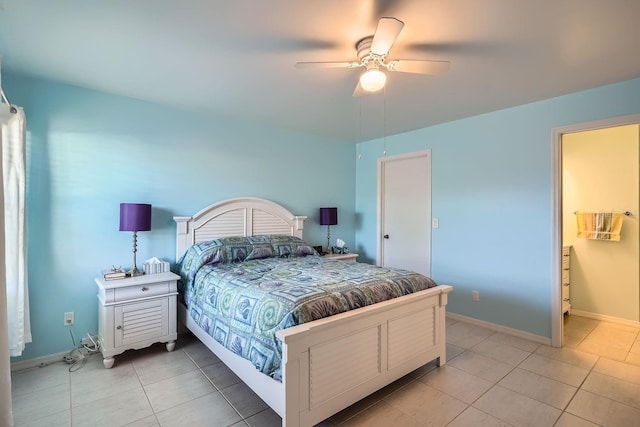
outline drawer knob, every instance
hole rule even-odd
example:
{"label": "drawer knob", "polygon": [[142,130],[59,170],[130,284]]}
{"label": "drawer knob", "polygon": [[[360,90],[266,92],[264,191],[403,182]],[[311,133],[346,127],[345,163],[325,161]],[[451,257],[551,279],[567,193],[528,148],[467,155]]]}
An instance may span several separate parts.
{"label": "drawer knob", "polygon": [[123,326],[119,325],[115,328],[119,330],[123,328],[121,327]]}
{"label": "drawer knob", "polygon": [[570,283],[563,283],[563,286],[570,286]]}
{"label": "drawer knob", "polygon": [[563,301],[567,302],[571,300],[569,298],[565,298],[564,297]]}
{"label": "drawer knob", "polygon": [[146,287],[142,287],[142,291],[148,291],[149,289],[149,288],[145,286]]}

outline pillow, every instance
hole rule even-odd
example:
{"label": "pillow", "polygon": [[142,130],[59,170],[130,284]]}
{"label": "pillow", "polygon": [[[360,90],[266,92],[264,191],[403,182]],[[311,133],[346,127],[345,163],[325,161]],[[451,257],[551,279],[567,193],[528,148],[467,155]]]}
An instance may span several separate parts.
{"label": "pillow", "polygon": [[297,257],[302,257],[317,254],[315,250],[303,240],[295,236],[281,235],[271,235],[271,244],[274,250],[276,257],[284,258]]}
{"label": "pillow", "polygon": [[226,263],[232,263],[245,261],[251,252],[253,248],[249,238],[245,237],[233,236],[235,237],[226,237],[219,240],[223,243]]}
{"label": "pillow", "polygon": [[186,287],[190,287],[197,272],[201,267],[207,264],[214,264],[223,263],[225,259],[224,246],[220,239],[213,240],[199,243],[189,247],[174,267],[173,272],[181,276],[181,279],[178,284],[181,291]]}
{"label": "pillow", "polygon": [[264,235],[247,237],[238,236],[226,237],[196,244],[190,247],[175,265],[173,271],[181,276],[179,287],[181,291],[191,286],[198,271],[203,265],[241,262],[256,259],[275,257],[287,258],[308,256],[318,254],[311,246],[298,237],[285,235]]}
{"label": "pillow", "polygon": [[274,256],[274,251],[271,245],[270,241],[269,236],[253,236],[247,238],[250,243],[252,248],[251,252],[247,256],[246,260],[269,258]]}

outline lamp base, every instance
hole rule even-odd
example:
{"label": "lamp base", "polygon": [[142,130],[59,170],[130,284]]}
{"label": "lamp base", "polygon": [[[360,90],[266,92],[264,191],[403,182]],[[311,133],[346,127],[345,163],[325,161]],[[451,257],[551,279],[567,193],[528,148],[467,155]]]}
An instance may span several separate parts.
{"label": "lamp base", "polygon": [[327,250],[326,254],[332,255],[332,248],[330,242],[330,225],[327,225]]}
{"label": "lamp base", "polygon": [[136,255],[137,249],[137,233],[135,230],[133,233],[133,250],[132,248],[133,256],[133,265],[132,269],[127,273],[132,277],[140,276],[144,274],[144,271],[141,271],[137,269]]}

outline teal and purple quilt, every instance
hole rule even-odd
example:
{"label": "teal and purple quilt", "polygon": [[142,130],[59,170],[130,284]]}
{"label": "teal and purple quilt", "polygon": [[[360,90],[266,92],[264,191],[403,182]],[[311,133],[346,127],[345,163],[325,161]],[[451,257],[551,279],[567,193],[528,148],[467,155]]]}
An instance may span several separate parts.
{"label": "teal and purple quilt", "polygon": [[[226,248],[216,255],[210,248],[221,245],[204,244],[187,252],[176,267],[182,278],[180,287],[190,315],[205,331],[224,347],[250,361],[261,372],[278,379],[281,360],[281,344],[274,333],[279,330],[436,286],[431,279],[415,272],[398,269],[376,267],[368,264],[332,260],[316,255],[295,256],[295,249],[285,256],[277,256],[278,251],[265,258],[245,257],[243,262],[224,262],[230,252]],[[252,249],[248,247],[246,253],[252,253]]]}

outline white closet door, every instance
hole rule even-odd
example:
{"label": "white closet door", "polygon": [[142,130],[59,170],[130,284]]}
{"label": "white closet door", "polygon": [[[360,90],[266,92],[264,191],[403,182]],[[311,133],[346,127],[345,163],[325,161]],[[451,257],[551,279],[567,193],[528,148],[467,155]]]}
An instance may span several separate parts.
{"label": "white closet door", "polygon": [[415,271],[430,276],[431,245],[431,150],[424,151],[379,159],[378,165],[378,180],[379,204],[378,227],[379,233],[378,264],[382,266],[397,267]]}

